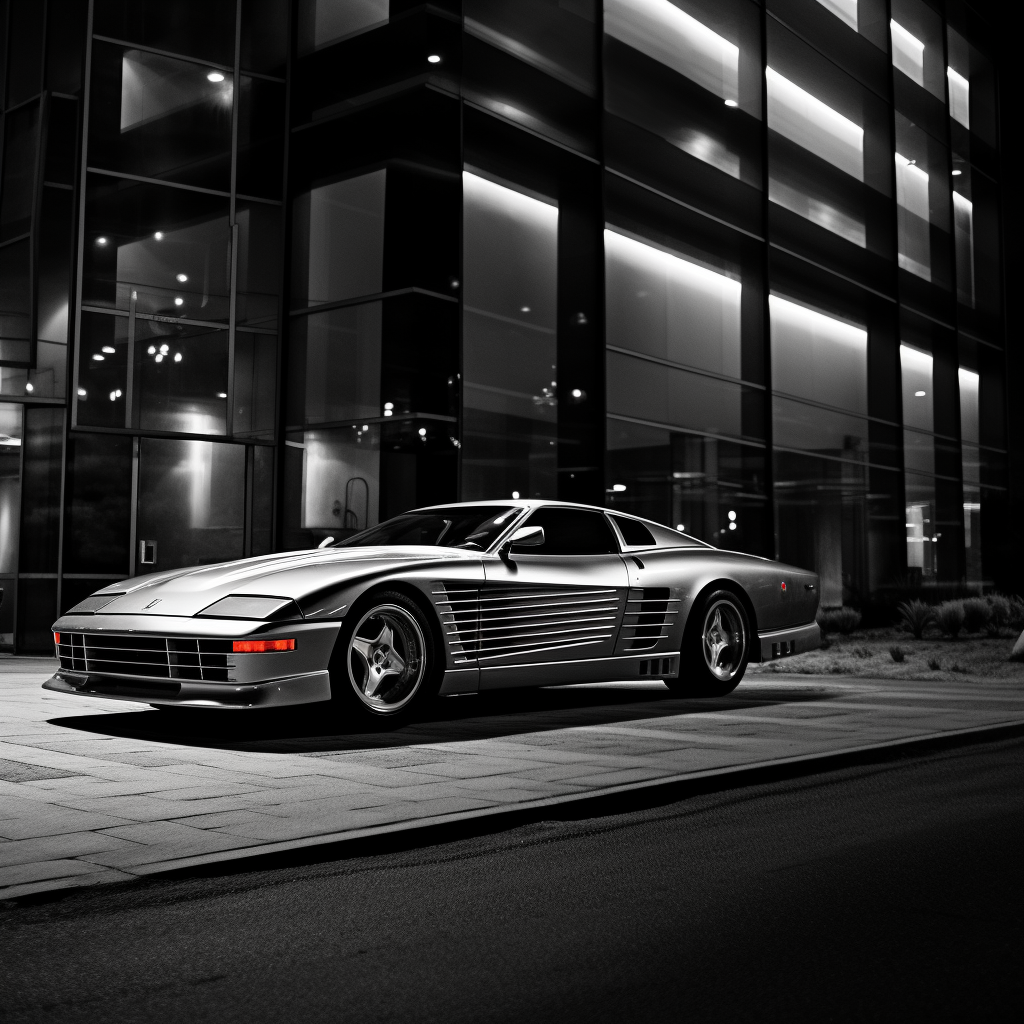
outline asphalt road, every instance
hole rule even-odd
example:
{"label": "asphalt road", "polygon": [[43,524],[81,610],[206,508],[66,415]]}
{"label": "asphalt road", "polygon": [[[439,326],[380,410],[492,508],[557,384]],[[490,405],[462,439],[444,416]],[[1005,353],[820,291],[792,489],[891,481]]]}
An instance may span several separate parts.
{"label": "asphalt road", "polygon": [[0,909],[0,1017],[5,1021],[253,1021],[587,1021],[851,1021],[1020,1020],[1024,1011],[1024,771],[1024,740],[1016,739],[784,782],[698,796],[676,803],[612,817],[551,821],[423,849],[220,877],[161,882],[73,895],[59,903]]}

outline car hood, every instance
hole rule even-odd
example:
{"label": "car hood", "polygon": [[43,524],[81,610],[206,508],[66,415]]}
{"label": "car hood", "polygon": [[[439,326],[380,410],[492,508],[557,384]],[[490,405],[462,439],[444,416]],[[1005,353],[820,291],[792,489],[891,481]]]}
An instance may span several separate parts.
{"label": "car hood", "polygon": [[305,596],[365,576],[385,575],[407,567],[424,568],[431,564],[449,565],[453,562],[479,562],[480,554],[449,548],[404,546],[392,547],[331,548],[287,552],[230,562],[181,569],[131,578],[104,588],[95,595],[117,595],[101,609],[103,614],[148,614],[162,616],[194,616],[221,598],[231,595],[253,595],[289,598],[298,601]]}

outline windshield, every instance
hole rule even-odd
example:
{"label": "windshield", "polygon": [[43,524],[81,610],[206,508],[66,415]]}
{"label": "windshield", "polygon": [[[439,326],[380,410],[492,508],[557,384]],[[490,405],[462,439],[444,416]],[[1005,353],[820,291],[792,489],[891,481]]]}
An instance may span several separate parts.
{"label": "windshield", "polygon": [[332,545],[333,547],[416,545],[440,546],[482,551],[488,549],[522,510],[518,507],[498,506],[477,506],[436,509],[428,511],[407,513]]}

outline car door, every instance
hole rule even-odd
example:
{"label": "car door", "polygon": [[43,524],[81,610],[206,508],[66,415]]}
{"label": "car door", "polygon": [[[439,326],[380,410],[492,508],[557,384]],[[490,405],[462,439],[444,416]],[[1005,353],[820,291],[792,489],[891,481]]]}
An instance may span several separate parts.
{"label": "car door", "polygon": [[540,506],[517,526],[542,526],[546,540],[540,547],[512,548],[507,557],[489,556],[484,558],[485,582],[479,597],[478,651],[481,689],[549,683],[587,677],[587,662],[612,657],[624,610],[629,581],[614,532],[601,512],[568,507]]}

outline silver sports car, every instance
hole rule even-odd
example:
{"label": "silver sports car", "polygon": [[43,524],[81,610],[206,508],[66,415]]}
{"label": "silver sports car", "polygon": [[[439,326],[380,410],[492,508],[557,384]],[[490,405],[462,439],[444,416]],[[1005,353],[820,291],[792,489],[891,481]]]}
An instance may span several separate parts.
{"label": "silver sports car", "polygon": [[505,500],[447,505],[414,510],[336,543],[330,537],[318,548],[147,575],[108,586],[82,601],[52,626],[60,669],[43,685],[50,690],[181,707],[236,709],[327,702],[348,715],[405,718],[436,695],[587,681],[660,679],[678,696],[720,696],[736,688],[750,659],[770,660],[819,646],[817,575],[762,558],[721,550],[648,520],[594,507],[538,500]]}

